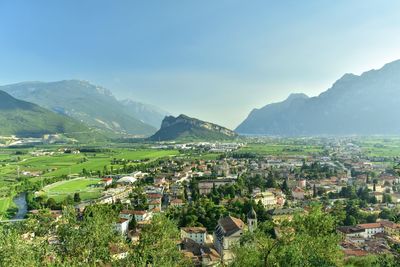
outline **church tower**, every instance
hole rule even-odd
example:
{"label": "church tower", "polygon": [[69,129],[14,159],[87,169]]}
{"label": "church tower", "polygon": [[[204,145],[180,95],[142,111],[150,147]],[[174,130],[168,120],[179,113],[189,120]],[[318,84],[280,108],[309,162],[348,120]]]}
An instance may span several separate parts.
{"label": "church tower", "polygon": [[248,228],[250,232],[253,232],[257,227],[257,215],[253,207],[252,207],[250,211],[248,212],[247,217]]}

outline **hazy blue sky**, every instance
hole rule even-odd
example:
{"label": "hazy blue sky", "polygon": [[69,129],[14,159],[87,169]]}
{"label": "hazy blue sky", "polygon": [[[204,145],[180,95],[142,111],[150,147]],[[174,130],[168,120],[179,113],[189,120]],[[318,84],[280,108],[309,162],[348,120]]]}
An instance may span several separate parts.
{"label": "hazy blue sky", "polygon": [[315,95],[327,89],[338,78],[347,72],[357,73],[381,66],[385,63],[400,58],[400,1],[361,1],[342,0],[295,1],[175,0],[143,1],[125,0],[95,0],[35,1],[0,0],[0,84],[4,84],[30,80],[51,81],[63,79],[83,79],[109,88],[120,98],[128,97],[157,105],[175,114],[183,113],[230,127],[236,127],[248,114],[252,108],[282,100],[292,92],[303,92],[309,95]]}

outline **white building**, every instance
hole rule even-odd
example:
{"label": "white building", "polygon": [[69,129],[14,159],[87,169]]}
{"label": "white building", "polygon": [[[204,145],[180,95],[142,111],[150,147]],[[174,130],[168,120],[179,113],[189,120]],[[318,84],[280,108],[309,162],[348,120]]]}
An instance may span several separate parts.
{"label": "white building", "polygon": [[185,228],[181,228],[181,239],[187,238],[191,239],[197,243],[200,244],[204,244],[206,240],[207,231],[206,228],[202,227],[183,227]]}
{"label": "white building", "polygon": [[125,235],[128,231],[129,221],[128,219],[120,218],[114,225],[115,230],[122,235]]}
{"label": "white building", "polygon": [[233,255],[231,251],[232,247],[238,242],[243,233],[245,226],[244,222],[237,218],[230,216],[225,217],[219,220],[214,233],[214,245],[217,251],[221,255],[221,259],[225,262],[229,262],[233,259]]}
{"label": "white building", "polygon": [[260,192],[262,193],[254,194],[254,200],[256,203],[261,202],[261,204],[265,207],[275,206],[277,204],[277,200],[274,194],[270,192]]}
{"label": "white building", "polygon": [[369,223],[365,224],[360,224],[356,225],[358,226],[363,229],[364,229],[364,237],[366,238],[370,238],[374,235],[378,233],[380,233],[384,232],[384,228],[382,224],[380,223]]}
{"label": "white building", "polygon": [[151,211],[147,211],[143,210],[144,211],[134,211],[132,212],[135,218],[136,222],[148,221],[152,219],[153,213]]}

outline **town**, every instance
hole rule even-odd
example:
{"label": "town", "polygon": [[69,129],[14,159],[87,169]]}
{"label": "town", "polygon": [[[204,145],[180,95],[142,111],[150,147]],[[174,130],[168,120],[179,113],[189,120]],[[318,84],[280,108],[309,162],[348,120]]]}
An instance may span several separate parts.
{"label": "town", "polygon": [[[331,241],[332,254],[322,250],[320,256],[333,264],[339,261],[363,267],[363,260],[398,260],[400,240],[399,208],[400,198],[399,158],[391,150],[397,147],[397,140],[375,140],[378,145],[370,146],[370,140],[351,138],[319,138],[295,139],[247,138],[238,143],[161,143],[144,149],[135,147],[129,149],[111,148],[107,151],[78,147],[73,145],[30,149],[19,147],[7,148],[7,153],[18,154],[2,161],[4,166],[19,166],[14,193],[25,196],[28,212],[22,215],[17,211],[3,210],[1,227],[13,229],[19,242],[30,244],[46,243],[50,252],[41,256],[50,264],[57,264],[58,246],[72,240],[63,225],[77,225],[76,235],[90,229],[104,231],[104,243],[100,243],[108,249],[100,256],[90,251],[64,251],[64,262],[74,257],[89,264],[98,262],[120,264],[132,260],[145,244],[154,243],[154,250],[139,256],[157,266],[156,253],[160,253],[160,260],[164,257],[181,261],[180,265],[215,266],[250,264],[251,256],[244,253],[253,246],[254,254],[259,248],[253,244],[260,238],[264,244],[278,244],[266,260],[276,260],[278,253],[287,253],[284,243],[297,237],[287,235],[296,231],[296,227],[315,218],[327,221],[325,229],[311,241],[316,246],[329,236]],[[58,158],[75,158],[75,166],[49,168],[52,164],[47,163],[45,169],[33,167],[33,162]],[[100,158],[103,165],[86,165]],[[93,263],[84,253],[93,253]],[[11,192],[3,192],[3,202]],[[102,230],[90,224],[97,221]],[[116,154],[114,150],[119,150],[124,158]],[[314,227],[307,235],[313,236]],[[254,237],[244,242],[246,236]]]}

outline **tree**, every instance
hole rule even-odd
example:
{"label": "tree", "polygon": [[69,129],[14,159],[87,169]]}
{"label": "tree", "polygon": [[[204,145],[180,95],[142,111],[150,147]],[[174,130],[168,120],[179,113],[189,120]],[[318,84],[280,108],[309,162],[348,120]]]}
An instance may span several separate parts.
{"label": "tree", "polygon": [[378,180],[377,179],[373,179],[373,189],[374,193],[376,190],[376,186],[378,182]]}
{"label": "tree", "polygon": [[286,221],[280,225],[281,234],[279,238],[275,239],[260,230],[243,235],[240,242],[234,250],[235,259],[231,266],[335,266],[342,265],[343,256],[338,245],[340,238],[335,229],[335,218],[322,212],[321,208],[317,206],[312,208],[308,215],[296,214],[291,222]]}
{"label": "tree", "polygon": [[274,176],[272,172],[269,172],[266,183],[266,187],[269,188],[275,188],[279,187],[277,185],[277,183]]}
{"label": "tree", "polygon": [[392,198],[390,194],[383,193],[382,202],[385,203],[392,203]]}
{"label": "tree", "polygon": [[122,237],[115,232],[112,226],[117,219],[117,211],[113,210],[111,205],[96,205],[87,207],[82,220],[77,220],[77,215],[75,209],[71,206],[66,207],[63,211],[63,215],[60,220],[60,223],[56,231],[59,241],[62,246],[57,247],[57,253],[61,258],[65,265],[85,265],[92,266],[97,265],[101,262],[105,263],[110,262],[111,258],[109,247],[110,243],[116,243],[123,242]]}
{"label": "tree", "polygon": [[288,194],[290,190],[289,189],[288,184],[286,178],[282,184],[281,189],[283,192],[283,193]]}
{"label": "tree", "polygon": [[149,265],[154,266],[187,266],[188,262],[183,255],[178,249],[176,242],[180,238],[178,229],[174,223],[163,215],[157,215],[153,217],[151,224],[145,226],[141,233],[141,237],[139,242],[134,249],[135,253],[129,258],[128,262],[133,263],[133,266],[145,266]]}
{"label": "tree", "polygon": [[74,201],[75,203],[79,203],[81,201],[80,194],[76,192],[75,194],[74,192]]}
{"label": "tree", "polygon": [[47,200],[47,204],[46,204],[49,209],[57,209],[58,207],[58,206],[54,198],[50,198]]}
{"label": "tree", "polygon": [[132,216],[132,219],[130,221],[128,226],[129,230],[133,230],[135,229],[137,225],[137,220],[136,222],[135,216]]}
{"label": "tree", "polygon": [[316,186],[314,183],[313,188],[313,198],[316,198],[317,197],[317,193]]}

